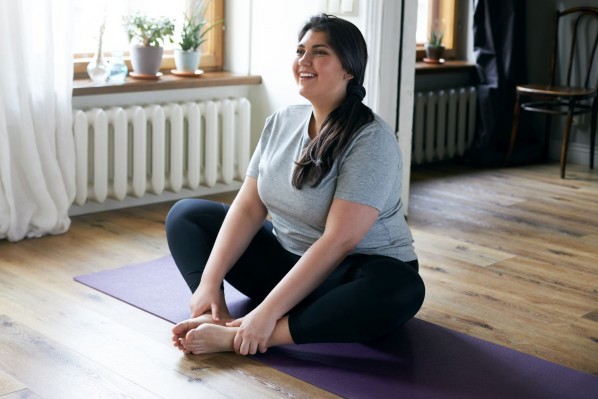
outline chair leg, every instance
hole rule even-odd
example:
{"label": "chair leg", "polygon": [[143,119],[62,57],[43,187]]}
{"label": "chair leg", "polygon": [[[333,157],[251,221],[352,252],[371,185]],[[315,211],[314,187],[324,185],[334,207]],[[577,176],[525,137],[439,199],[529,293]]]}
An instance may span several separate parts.
{"label": "chair leg", "polygon": [[598,97],[596,97],[593,102],[591,117],[590,140],[590,169],[594,169],[594,154],[596,135],[596,120],[598,113]]}
{"label": "chair leg", "polygon": [[551,114],[546,114],[545,117],[544,135],[543,152],[542,156],[544,162],[547,162],[549,157],[548,156],[549,143],[550,135],[551,128],[552,116]]}
{"label": "chair leg", "polygon": [[512,128],[510,136],[509,145],[507,153],[504,161],[503,166],[507,166],[513,151],[515,145],[520,115],[520,98],[519,93],[517,93],[513,113],[513,119]]}
{"label": "chair leg", "polygon": [[569,110],[567,114],[566,123],[565,134],[564,132],[562,147],[561,151],[560,168],[560,176],[563,180],[565,177],[565,169],[567,154],[569,140],[572,122],[573,119],[574,101],[570,101]]}

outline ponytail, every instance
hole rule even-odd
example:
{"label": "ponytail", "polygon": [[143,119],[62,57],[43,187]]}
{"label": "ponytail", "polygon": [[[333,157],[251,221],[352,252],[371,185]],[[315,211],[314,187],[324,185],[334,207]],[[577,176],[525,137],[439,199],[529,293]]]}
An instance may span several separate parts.
{"label": "ponytail", "polygon": [[343,152],[363,126],[375,119],[371,109],[361,102],[366,94],[365,88],[360,84],[351,80],[347,87],[347,93],[344,102],[327,116],[324,121],[320,131],[304,150],[293,172],[292,183],[297,189],[301,189],[305,183],[310,183],[310,187],[317,187],[330,170],[335,159]]}

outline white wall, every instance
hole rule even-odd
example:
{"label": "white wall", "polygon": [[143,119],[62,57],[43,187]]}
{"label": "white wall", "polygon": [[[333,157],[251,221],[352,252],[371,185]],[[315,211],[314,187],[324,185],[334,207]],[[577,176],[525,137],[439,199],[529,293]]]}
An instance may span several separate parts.
{"label": "white wall", "polygon": [[252,33],[250,69],[251,73],[261,75],[263,80],[261,85],[251,89],[253,97],[260,100],[253,102],[254,132],[261,132],[265,118],[279,108],[296,103],[305,103],[304,99],[298,95],[291,68],[297,44],[297,33],[304,21],[311,15],[320,11],[319,6],[319,1],[311,0],[294,2],[274,0],[253,0],[253,7],[251,11]]}

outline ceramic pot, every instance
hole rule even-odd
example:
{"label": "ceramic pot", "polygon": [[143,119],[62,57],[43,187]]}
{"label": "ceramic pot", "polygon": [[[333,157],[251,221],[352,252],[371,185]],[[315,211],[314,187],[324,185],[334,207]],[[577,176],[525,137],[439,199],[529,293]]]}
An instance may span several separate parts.
{"label": "ceramic pot", "polygon": [[198,69],[200,60],[201,53],[199,50],[191,51],[186,51],[179,49],[174,49],[174,58],[177,71],[182,72],[194,72]]}
{"label": "ceramic pot", "polygon": [[445,47],[443,46],[437,46],[426,44],[425,47],[426,54],[426,58],[433,60],[439,60],[443,58],[443,55]]}
{"label": "ceramic pot", "polygon": [[161,47],[147,46],[149,47],[141,46],[131,46],[131,62],[133,71],[137,74],[144,75],[156,75],[159,71],[162,60],[163,48]]}

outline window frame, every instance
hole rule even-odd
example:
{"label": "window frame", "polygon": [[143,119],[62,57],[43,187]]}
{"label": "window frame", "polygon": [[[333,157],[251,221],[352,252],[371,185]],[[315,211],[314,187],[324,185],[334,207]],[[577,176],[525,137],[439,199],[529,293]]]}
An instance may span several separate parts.
{"label": "window frame", "polygon": [[[206,35],[207,40],[201,45],[201,58],[200,63],[201,69],[207,72],[218,71],[223,71],[224,38],[225,22],[212,28]],[[81,53],[79,54],[74,54],[74,79],[87,78],[87,66],[92,59],[93,53]],[[206,20],[211,21],[217,21],[224,20],[224,0],[211,0],[206,10]],[[165,50],[160,68],[160,71],[169,71],[175,68],[174,57],[174,50]],[[123,58],[130,72],[132,69],[129,52],[125,52]]]}
{"label": "window frame", "polygon": [[[460,5],[460,1],[456,0],[429,0],[430,5],[426,32],[429,32],[432,21],[436,20],[438,14],[446,15],[447,20],[443,42],[445,49],[443,54],[445,59],[450,60],[456,59],[459,52],[459,48],[461,41],[459,25]],[[422,61],[425,56],[425,43],[416,42],[416,61]],[[440,12],[438,6],[443,9]]]}

